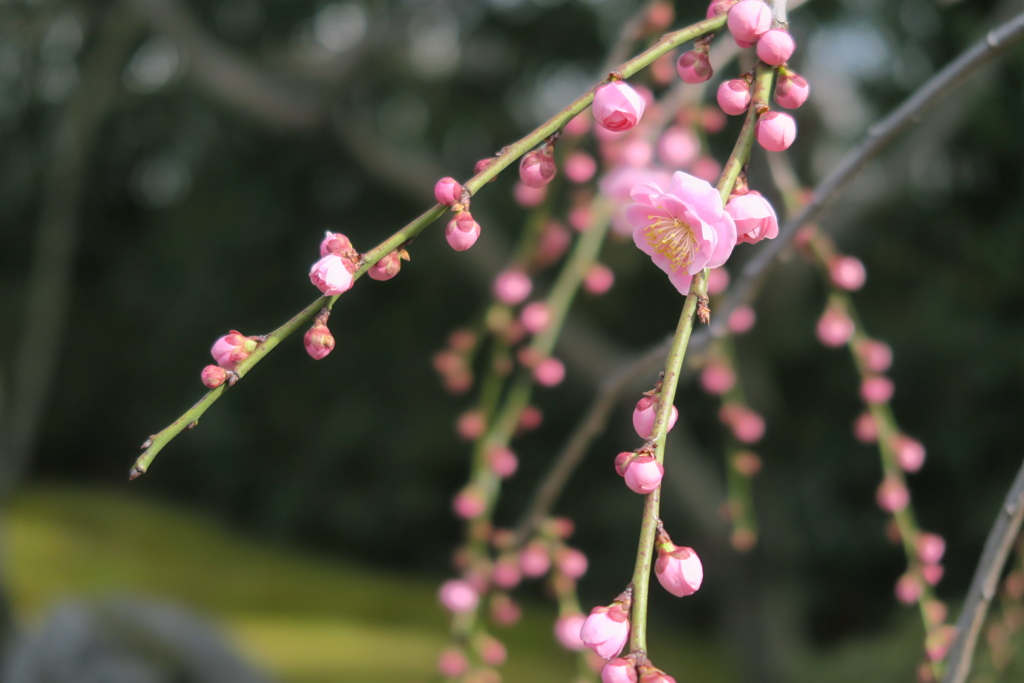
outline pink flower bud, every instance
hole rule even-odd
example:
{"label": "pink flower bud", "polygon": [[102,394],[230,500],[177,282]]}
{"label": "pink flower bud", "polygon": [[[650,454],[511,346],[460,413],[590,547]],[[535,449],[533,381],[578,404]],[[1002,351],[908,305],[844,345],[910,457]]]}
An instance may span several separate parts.
{"label": "pink flower bud", "polygon": [[887,477],[882,482],[878,488],[876,494],[876,501],[879,507],[884,511],[891,513],[895,513],[904,509],[909,503],[910,498],[909,493],[906,488],[902,483],[895,479]]}
{"label": "pink flower bud", "polygon": [[597,169],[597,163],[592,156],[584,152],[575,151],[567,156],[564,163],[564,171],[567,178],[572,182],[578,184],[586,183],[593,177]]}
{"label": "pink flower bud", "polygon": [[891,347],[886,343],[878,340],[870,339],[863,339],[856,344],[856,352],[868,370],[878,373],[882,373],[888,370],[891,366],[893,358],[893,353]]}
{"label": "pink flower bud", "polygon": [[314,360],[319,360],[327,356],[335,348],[335,340],[329,329],[325,324],[317,323],[307,331],[304,337],[304,345],[307,352]]}
{"label": "pink flower bud", "polygon": [[921,573],[926,583],[932,586],[938,585],[944,573],[944,566],[937,564],[926,564],[921,567]]}
{"label": "pink flower bud", "polygon": [[495,298],[504,303],[511,305],[519,304],[528,297],[532,289],[532,283],[529,277],[520,270],[511,269],[502,272],[494,279],[493,290]]}
{"label": "pink flower bud", "polygon": [[854,256],[841,256],[830,259],[828,263],[829,272],[831,281],[839,288],[849,291],[855,291],[861,288],[866,280],[866,271],[862,262]]}
{"label": "pink flower bud", "polygon": [[766,428],[764,419],[756,412],[744,406],[733,403],[729,403],[722,406],[719,412],[719,417],[723,423],[729,426],[737,440],[749,444],[755,443],[763,437]]}
{"label": "pink flower bud", "polygon": [[895,594],[897,599],[901,604],[908,605],[913,605],[918,601],[923,593],[923,587],[918,577],[909,572],[902,575],[898,580],[895,586]]}
{"label": "pink flower bud", "polygon": [[599,87],[595,93],[593,103],[593,113],[596,123],[608,130],[619,132],[631,129],[640,121],[646,106],[641,95],[625,82],[619,80],[615,80]]}
{"label": "pink flower bud", "polygon": [[917,554],[922,563],[933,565],[937,564],[942,560],[946,547],[946,542],[942,536],[934,533],[926,532],[920,534],[916,540],[915,545]]}
{"label": "pink flower bud", "polygon": [[914,473],[920,470],[924,463],[926,458],[926,453],[925,448],[922,443],[908,436],[900,434],[894,437],[892,446],[895,452],[896,458],[898,463],[903,470],[909,473]]}
{"label": "pink flower bud", "polygon": [[539,301],[535,301],[525,306],[520,313],[520,321],[525,329],[532,334],[536,334],[547,328],[551,321],[551,313],[550,308],[545,302]]}
{"label": "pink flower bud", "polygon": [[586,647],[580,637],[580,633],[586,617],[579,613],[572,613],[559,617],[554,624],[554,631],[556,638],[562,647],[571,651],[579,651]]}
{"label": "pink flower bud", "polygon": [[599,606],[594,608],[584,622],[580,632],[580,637],[584,644],[605,660],[610,659],[617,656],[625,645],[629,635],[630,626],[627,609],[618,601],[609,606]]}
{"label": "pink flower bud", "polygon": [[385,255],[382,259],[368,269],[367,274],[371,279],[379,281],[385,281],[390,279],[397,275],[401,268],[402,255],[405,251],[394,250]]}
{"label": "pink flower bud", "polygon": [[806,79],[798,74],[785,69],[781,71],[775,88],[774,97],[779,106],[788,109],[794,109],[800,107],[807,99],[809,95],[809,85]]}
{"label": "pink flower bud", "polygon": [[[746,43],[751,44],[757,42],[759,38],[769,30],[772,18],[770,8],[759,0],[742,0],[729,9],[727,23],[729,30],[738,43]],[[741,48],[746,46],[741,44]]]}
{"label": "pink flower bud", "polygon": [[795,50],[795,42],[789,32],[784,29],[778,28],[769,30],[762,34],[757,43],[756,51],[759,59],[767,64],[774,66],[779,66],[785,63],[792,55]]}
{"label": "pink flower bud", "polygon": [[456,422],[456,433],[465,440],[472,441],[483,435],[487,427],[485,419],[481,412],[477,410],[469,410],[459,416]]}
{"label": "pink flower bud", "polygon": [[538,407],[531,405],[527,405],[523,410],[520,416],[519,424],[519,428],[524,431],[531,431],[538,428],[543,423],[543,413]]}
{"label": "pink flower bud", "polygon": [[714,296],[723,292],[727,289],[730,280],[728,272],[723,268],[718,268],[710,269],[708,276],[707,291],[709,295]]}
{"label": "pink flower bud", "polygon": [[678,597],[683,597],[693,594],[700,588],[703,578],[703,569],[700,559],[692,548],[674,545],[665,535],[664,540],[660,540],[657,547],[658,556],[655,565],[655,573],[662,586],[669,592]]}
{"label": "pink flower bud", "polygon": [[469,662],[464,652],[459,648],[453,646],[444,649],[440,654],[437,665],[438,671],[441,675],[450,678],[457,678],[463,676],[469,669]]}
{"label": "pink flower bud", "polygon": [[495,474],[503,479],[511,477],[516,471],[518,467],[518,459],[514,452],[507,448],[493,448],[488,453],[488,463]]}
{"label": "pink flower bud", "polygon": [[689,166],[699,157],[700,143],[696,136],[691,129],[678,126],[671,126],[664,131],[660,137],[657,145],[659,158],[666,166],[680,168]]}
{"label": "pink flower bud", "polygon": [[461,200],[462,186],[454,179],[450,177],[446,177],[441,179],[435,184],[434,193],[435,198],[439,204],[450,207]]}
{"label": "pink flower bud", "polygon": [[[474,175],[477,175],[488,169],[494,162],[496,160],[492,157],[482,159],[477,162],[474,167]],[[493,179],[490,181],[493,182]]]}
{"label": "pink flower bud", "polygon": [[203,384],[208,388],[215,388],[223,384],[227,377],[227,371],[222,367],[215,365],[206,365],[201,372],[201,379]]}
{"label": "pink flower bud", "polygon": [[779,229],[776,213],[770,203],[762,196],[754,192],[731,197],[725,206],[725,210],[733,219],[736,225],[737,233],[737,243],[755,243],[764,239],[771,239],[777,236]]}
{"label": "pink flower bud", "polygon": [[452,504],[452,508],[455,514],[460,518],[466,520],[474,519],[480,516],[485,512],[487,503],[484,494],[477,487],[470,485],[459,491],[453,499]]}
{"label": "pink flower bud", "polygon": [[556,176],[556,167],[552,154],[546,145],[529,152],[522,157],[519,170],[520,178],[523,184],[531,188],[539,189],[547,185]]}
{"label": "pink flower bud", "polygon": [[[637,403],[633,413],[633,424],[638,436],[643,439],[650,438],[657,417],[658,405],[658,398],[653,396],[646,396],[641,399]],[[678,415],[678,409],[673,405],[670,415],[668,429],[665,431],[670,431],[676,422]]]}
{"label": "pink flower bud", "polygon": [[860,392],[862,400],[868,404],[879,404],[888,402],[892,398],[894,391],[894,383],[888,377],[882,376],[872,376],[863,380]]}
{"label": "pink flower bud", "polygon": [[519,562],[520,568],[524,576],[531,578],[538,578],[544,575],[549,571],[551,564],[550,556],[546,544],[540,541],[535,541],[530,543],[520,551]]}
{"label": "pink flower bud", "polygon": [[[755,132],[758,143],[765,149],[769,151],[782,151],[790,147],[795,139],[797,132],[795,120],[788,114],[772,111],[761,115],[757,122]],[[754,2],[757,0],[745,0],[744,1]]]}
{"label": "pink flower bud", "polygon": [[826,309],[816,325],[816,333],[820,342],[827,347],[836,348],[840,347],[847,343],[854,333],[854,323],[840,307],[830,305]]}
{"label": "pink flower bud", "polygon": [[332,296],[341,294],[349,290],[354,285],[354,279],[346,263],[346,258],[333,254],[328,254],[315,263],[310,270],[309,276],[312,283],[326,296]]}
{"label": "pink flower bud", "polygon": [[511,589],[517,586],[521,582],[522,574],[519,565],[519,560],[517,555],[507,553],[500,556],[495,563],[492,573],[491,580],[498,587],[506,589]]}
{"label": "pink flower bud", "polygon": [[712,0],[708,8],[706,18],[710,19],[726,12],[739,0]]}
{"label": "pink flower bud", "polygon": [[715,158],[708,156],[703,156],[694,163],[692,170],[693,175],[703,180],[710,182],[716,181],[721,171],[721,165]]}
{"label": "pink flower bud", "polygon": [[933,599],[926,602],[924,606],[925,614],[929,622],[936,625],[943,623],[948,615],[948,608],[942,600]]}
{"label": "pink flower bud", "polygon": [[761,459],[752,451],[747,450],[736,453],[731,460],[733,468],[740,474],[747,477],[752,477],[759,473],[762,467]]}
{"label": "pink flower bud", "polygon": [[864,412],[859,415],[854,422],[853,431],[855,438],[863,443],[868,444],[876,442],[878,437],[877,427],[873,416],[868,412]]}
{"label": "pink flower bud", "polygon": [[581,136],[586,134],[590,129],[590,119],[587,112],[585,111],[577,115],[566,124],[562,131],[567,135],[572,136]]}
{"label": "pink flower bud", "polygon": [[713,69],[710,63],[709,54],[706,47],[698,47],[681,55],[676,64],[677,73],[683,82],[689,84],[700,84],[710,79],[713,74]]}
{"label": "pink flower bud", "polygon": [[564,380],[565,374],[565,367],[561,360],[550,357],[542,360],[534,367],[533,372],[534,378],[538,384],[547,387],[553,387],[558,385]]}
{"label": "pink flower bud", "polygon": [[589,293],[595,295],[601,295],[607,292],[613,286],[615,277],[613,271],[608,267],[599,263],[594,263],[588,270],[583,283],[583,288]]}
{"label": "pink flower bud", "polygon": [[737,306],[735,310],[730,314],[727,323],[729,327],[729,331],[736,335],[745,334],[754,328],[754,325],[757,321],[757,313],[752,306],[744,304],[743,306]]}
{"label": "pink flower bud", "polygon": [[541,266],[547,266],[552,264],[562,257],[572,241],[572,235],[564,226],[556,221],[549,221],[540,235],[535,257],[536,263]]}
{"label": "pink flower bud", "polygon": [[557,553],[556,562],[559,571],[566,576],[572,579],[578,579],[585,575],[588,568],[588,561],[586,555],[580,550],[573,548],[566,547]]}
{"label": "pink flower bud", "polygon": [[723,112],[729,115],[736,116],[746,113],[751,100],[750,85],[747,81],[741,78],[724,81],[717,90],[717,101]]}
{"label": "pink flower bud", "polygon": [[702,371],[700,377],[701,385],[707,393],[714,395],[721,395],[727,392],[735,385],[736,379],[735,374],[730,367],[720,362],[709,362]]}
{"label": "pink flower bud", "polygon": [[492,595],[490,607],[492,620],[497,624],[503,626],[510,626],[519,622],[522,615],[522,608],[510,598],[507,594],[501,593]]}
{"label": "pink flower bud", "polygon": [[483,662],[488,665],[497,667],[503,665],[507,658],[507,651],[504,645],[497,639],[487,634],[479,634],[473,640],[473,645]]}
{"label": "pink flower bud", "polygon": [[333,254],[339,256],[349,255],[354,250],[350,241],[345,235],[338,233],[333,233],[327,230],[320,246],[320,256],[324,257],[329,254]]}
{"label": "pink flower bud", "polygon": [[930,661],[935,662],[943,660],[946,656],[954,638],[957,632],[955,627],[950,625],[944,625],[926,635],[925,646],[926,655]]}
{"label": "pink flower bud", "polygon": [[221,337],[215,342],[211,349],[211,355],[220,367],[226,370],[234,370],[238,364],[247,359],[256,348],[258,344],[256,339],[244,336],[240,332],[232,330],[229,334]]}
{"label": "pink flower bud", "polygon": [[624,476],[626,484],[631,490],[638,494],[645,495],[657,490],[661,483],[664,473],[664,467],[651,455],[639,455],[625,466]]}
{"label": "pink flower bud", "polygon": [[601,670],[601,679],[602,683],[637,683],[638,676],[635,664],[632,659],[616,657],[608,661]]}
{"label": "pink flower bud", "polygon": [[481,233],[481,228],[468,211],[458,213],[447,225],[445,231],[446,239],[451,247],[457,251],[465,251],[474,245]]}
{"label": "pink flower bud", "polygon": [[479,600],[479,596],[476,590],[467,582],[463,580],[453,579],[442,584],[439,591],[439,600],[445,608],[454,613],[466,613],[475,609]]}

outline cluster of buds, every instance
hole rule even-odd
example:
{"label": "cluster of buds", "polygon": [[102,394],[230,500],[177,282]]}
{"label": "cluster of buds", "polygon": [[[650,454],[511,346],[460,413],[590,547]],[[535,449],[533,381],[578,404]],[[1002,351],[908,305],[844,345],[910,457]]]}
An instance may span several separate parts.
{"label": "cluster of buds", "polygon": [[328,231],[320,245],[320,258],[312,267],[309,274],[311,282],[326,296],[332,296],[339,295],[349,290],[354,285],[354,274],[362,264],[362,258],[345,235]]}
{"label": "cluster of buds", "polygon": [[206,365],[201,372],[201,380],[205,386],[212,389],[221,386],[226,380],[231,386],[237,381],[238,376],[235,372],[238,365],[250,357],[261,342],[265,341],[266,337],[262,336],[246,336],[234,329],[230,333],[217,339],[211,348],[211,354],[217,365]]}

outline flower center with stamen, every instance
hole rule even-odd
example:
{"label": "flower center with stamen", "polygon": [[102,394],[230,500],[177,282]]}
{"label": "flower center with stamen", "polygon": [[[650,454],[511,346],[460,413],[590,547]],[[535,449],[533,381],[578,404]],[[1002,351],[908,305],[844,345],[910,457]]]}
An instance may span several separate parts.
{"label": "flower center with stamen", "polygon": [[699,247],[697,240],[690,225],[678,219],[649,215],[648,219],[652,221],[644,232],[647,243],[655,253],[662,255],[670,261],[670,269],[674,272],[687,267],[691,264]]}

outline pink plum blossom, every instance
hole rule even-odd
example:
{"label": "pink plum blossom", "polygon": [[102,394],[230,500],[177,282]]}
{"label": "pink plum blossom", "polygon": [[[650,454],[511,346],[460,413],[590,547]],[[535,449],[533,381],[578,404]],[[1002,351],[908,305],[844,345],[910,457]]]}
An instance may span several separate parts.
{"label": "pink plum blossom", "polygon": [[623,475],[628,487],[637,494],[646,495],[658,489],[664,475],[664,467],[652,455],[640,455],[632,459],[626,466]]}
{"label": "pink plum blossom", "polygon": [[658,155],[662,163],[675,168],[687,167],[695,161],[700,151],[700,143],[694,132],[690,129],[679,126],[670,126],[661,135],[657,144]]}
{"label": "pink plum blossom", "polygon": [[731,254],[736,242],[736,226],[731,216],[724,211],[719,192],[707,182],[680,171],[674,174],[667,192],[654,183],[644,183],[634,188],[631,193],[634,203],[627,208],[626,216],[634,228],[633,236],[635,244],[652,258],[655,264],[669,275],[670,282],[684,295],[688,293],[693,276],[705,268],[715,268],[723,265]]}
{"label": "pink plum blossom", "polygon": [[354,278],[346,263],[346,258],[333,254],[328,254],[315,263],[310,270],[309,276],[312,283],[326,296],[332,296],[341,294],[349,290],[354,285]]}
{"label": "pink plum blossom", "polygon": [[532,283],[528,275],[521,270],[511,269],[502,272],[495,279],[493,285],[493,291],[495,298],[504,303],[511,305],[519,304],[528,297],[532,289]]}
{"label": "pink plum blossom", "polygon": [[736,195],[730,198],[725,207],[725,211],[732,217],[736,225],[737,235],[737,243],[755,243],[763,239],[771,239],[777,236],[779,229],[777,216],[771,204],[757,192],[750,192],[743,195]]}
{"label": "pink plum blossom", "polygon": [[608,267],[603,264],[595,263],[588,270],[584,278],[583,287],[588,293],[595,295],[601,295],[606,293],[613,286],[615,277],[613,271]]}
{"label": "pink plum blossom", "polygon": [[626,83],[620,80],[615,80],[599,87],[595,93],[593,103],[593,113],[595,121],[602,127],[608,130],[619,132],[631,129],[639,122],[643,114],[645,107],[644,99],[639,93]]}
{"label": "pink plum blossom", "polygon": [[701,586],[703,579],[703,568],[700,559],[692,548],[676,546],[669,539],[659,543],[657,549],[658,555],[655,565],[655,573],[662,586],[669,592],[678,597],[688,596],[696,592]]}
{"label": "pink plum blossom", "polygon": [[745,333],[752,329],[756,323],[756,312],[752,306],[748,305],[742,305],[733,310],[729,315],[727,325],[730,331],[735,335],[740,335]]}
{"label": "pink plum blossom", "polygon": [[828,268],[831,281],[839,288],[849,291],[855,291],[864,286],[866,279],[866,271],[862,262],[854,256],[838,256],[828,260]]}
{"label": "pink plum blossom", "polygon": [[894,384],[892,380],[884,376],[872,376],[863,380],[861,387],[861,398],[868,404],[879,404],[888,402],[892,397],[894,393]]}
{"label": "pink plum blossom", "polygon": [[864,364],[870,371],[880,373],[887,371],[891,366],[893,359],[893,355],[892,348],[886,343],[882,341],[873,339],[863,339],[856,344],[856,352]]}
{"label": "pink plum blossom", "polygon": [[827,347],[836,348],[845,345],[854,334],[854,323],[842,308],[830,304],[819,319],[816,326],[816,333],[820,342]]}
{"label": "pink plum blossom", "polygon": [[892,445],[896,455],[897,462],[904,471],[911,473],[919,471],[925,462],[926,456],[925,448],[922,443],[906,435],[901,434],[894,437]]}
{"label": "pink plum blossom", "polygon": [[594,608],[584,622],[580,632],[580,637],[584,644],[605,660],[610,659],[618,655],[625,645],[628,638],[630,629],[628,609],[622,602],[617,601],[608,606],[599,606]]}

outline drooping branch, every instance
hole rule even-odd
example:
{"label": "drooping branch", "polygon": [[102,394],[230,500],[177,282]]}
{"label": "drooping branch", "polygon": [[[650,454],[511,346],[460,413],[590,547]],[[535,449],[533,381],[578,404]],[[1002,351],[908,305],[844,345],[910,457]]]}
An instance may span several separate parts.
{"label": "drooping branch", "polygon": [[1000,576],[1013,545],[1020,532],[1024,514],[1024,464],[1023,462],[990,531],[956,626],[957,634],[951,647],[946,672],[943,683],[965,683],[970,671],[979,634],[991,603],[996,594]]}

